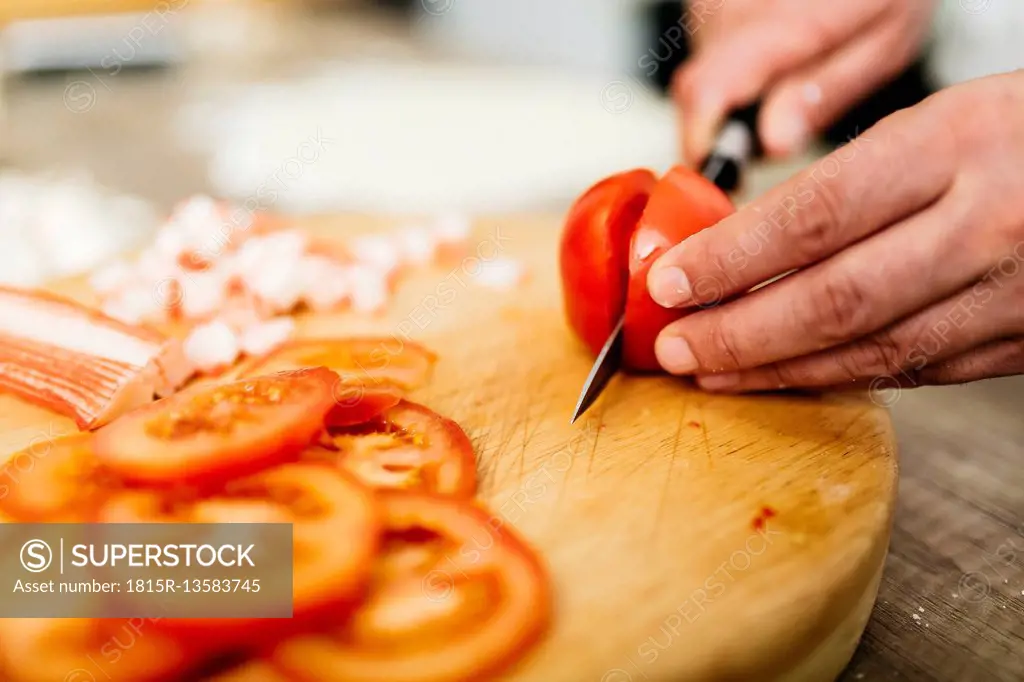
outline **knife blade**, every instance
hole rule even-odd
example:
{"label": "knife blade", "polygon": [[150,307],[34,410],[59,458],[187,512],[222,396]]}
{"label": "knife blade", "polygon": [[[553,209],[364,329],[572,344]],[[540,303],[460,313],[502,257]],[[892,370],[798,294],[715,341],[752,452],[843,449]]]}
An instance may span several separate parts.
{"label": "knife blade", "polygon": [[[731,193],[739,187],[743,169],[750,159],[761,153],[754,133],[759,106],[754,104],[732,114],[720,131],[712,151],[701,167],[702,175],[713,182],[726,193]],[[575,410],[570,420],[571,425],[592,406],[621,367],[625,315],[619,319],[593,364],[581,391]]]}

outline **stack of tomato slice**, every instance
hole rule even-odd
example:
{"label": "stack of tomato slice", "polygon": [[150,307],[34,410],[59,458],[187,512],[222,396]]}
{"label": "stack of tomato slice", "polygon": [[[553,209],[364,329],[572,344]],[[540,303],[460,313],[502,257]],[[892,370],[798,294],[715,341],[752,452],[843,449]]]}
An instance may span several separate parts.
{"label": "stack of tomato slice", "polygon": [[215,679],[278,682],[378,681],[455,682],[480,679],[515,663],[547,630],[551,608],[548,580],[539,560],[517,535],[476,501],[476,461],[469,438],[456,423],[405,397],[428,382],[436,357],[420,345],[375,339],[297,341],[282,348],[232,381],[196,386],[128,414],[96,432],[54,440],[45,453],[23,453],[34,462],[0,500],[0,519],[28,522],[237,523],[293,523],[293,618],[287,621],[247,619],[160,619],[140,630],[138,622],[88,619],[0,620],[0,677],[9,682],[96,679],[148,682],[197,679],[212,660],[239,653],[248,661]]}

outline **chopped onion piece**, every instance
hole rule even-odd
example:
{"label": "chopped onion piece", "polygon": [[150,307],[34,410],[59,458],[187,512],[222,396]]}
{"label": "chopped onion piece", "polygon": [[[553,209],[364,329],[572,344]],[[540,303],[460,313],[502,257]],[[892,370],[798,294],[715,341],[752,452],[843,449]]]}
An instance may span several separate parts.
{"label": "chopped onion piece", "polygon": [[456,243],[468,240],[472,232],[472,222],[468,217],[455,214],[441,215],[436,219],[436,223],[433,230],[435,236],[441,243]]}
{"label": "chopped onion piece", "polygon": [[245,329],[239,338],[240,349],[244,353],[251,356],[262,356],[272,351],[289,339],[294,331],[295,323],[293,319],[288,317],[279,317],[266,322],[254,324]]}
{"label": "chopped onion piece", "polygon": [[209,273],[193,273],[185,277],[182,283],[183,289],[181,299],[182,312],[187,319],[202,319],[216,314],[226,301],[225,281],[219,272],[211,272]]}
{"label": "chopped onion piece", "polygon": [[351,299],[353,308],[360,312],[375,313],[383,309],[389,299],[390,294],[387,274],[376,268],[360,265],[350,267],[348,273],[351,286]]}
{"label": "chopped onion piece", "polygon": [[240,353],[239,341],[234,331],[222,321],[217,320],[212,322],[195,327],[184,343],[184,350],[190,361],[202,372],[212,372],[231,365],[235,362]]}
{"label": "chopped onion piece", "polygon": [[505,290],[514,288],[525,279],[526,270],[522,263],[508,258],[499,258],[489,261],[483,261],[479,270],[472,278],[479,284],[488,288]]}
{"label": "chopped onion piece", "polygon": [[421,228],[407,228],[398,233],[398,243],[403,259],[408,262],[417,265],[422,265],[430,262],[435,256],[438,245],[434,235],[428,230]]}
{"label": "chopped onion piece", "polygon": [[352,289],[352,284],[349,272],[350,268],[338,265],[328,258],[313,255],[305,257],[301,270],[304,280],[302,299],[313,311],[324,311],[336,309],[349,299]]}
{"label": "chopped onion piece", "polygon": [[134,269],[126,263],[120,262],[115,262],[97,271],[89,280],[91,288],[101,295],[111,294],[127,286],[135,280],[137,275]]}
{"label": "chopped onion piece", "polygon": [[388,235],[373,234],[360,236],[354,239],[350,247],[353,255],[358,260],[365,264],[374,266],[386,272],[391,272],[399,266],[401,261],[401,250]]}

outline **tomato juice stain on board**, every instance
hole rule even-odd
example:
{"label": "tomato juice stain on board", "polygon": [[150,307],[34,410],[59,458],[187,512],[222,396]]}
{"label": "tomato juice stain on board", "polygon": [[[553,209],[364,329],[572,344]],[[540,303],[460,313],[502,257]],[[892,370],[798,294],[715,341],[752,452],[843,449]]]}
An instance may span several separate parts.
{"label": "tomato juice stain on board", "polygon": [[774,509],[768,506],[763,506],[757,515],[752,521],[752,529],[758,532],[764,531],[768,519],[775,517],[777,513]]}

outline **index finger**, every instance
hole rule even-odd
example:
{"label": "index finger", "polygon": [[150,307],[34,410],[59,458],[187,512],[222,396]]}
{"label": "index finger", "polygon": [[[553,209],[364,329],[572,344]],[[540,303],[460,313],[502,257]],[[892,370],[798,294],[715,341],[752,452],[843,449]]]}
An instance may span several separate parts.
{"label": "index finger", "polygon": [[846,247],[917,212],[942,197],[956,176],[955,141],[943,130],[944,120],[926,104],[894,114],[721,222],[686,239],[662,255],[652,266],[647,279],[650,296],[663,307],[710,306],[789,272],[819,262]]}

